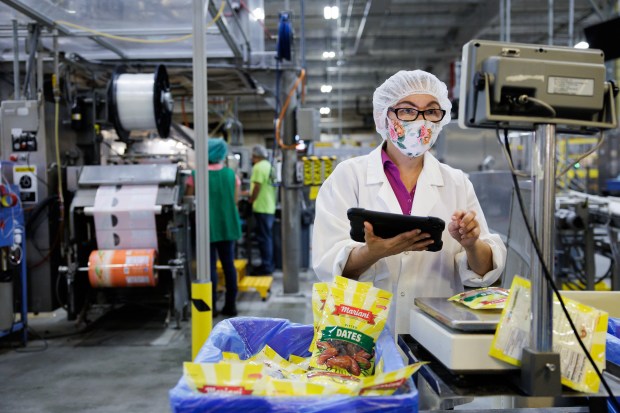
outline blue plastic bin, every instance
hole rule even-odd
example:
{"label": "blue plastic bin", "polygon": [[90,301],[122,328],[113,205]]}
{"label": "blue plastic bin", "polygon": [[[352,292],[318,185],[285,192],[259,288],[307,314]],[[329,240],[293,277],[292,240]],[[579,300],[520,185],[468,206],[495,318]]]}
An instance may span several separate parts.
{"label": "blue plastic bin", "polygon": [[[608,331],[606,343],[606,360],[611,362],[617,365],[620,365],[620,319],[616,318],[609,317],[608,324]],[[610,401],[608,401],[608,407],[610,413],[620,413],[614,407]],[[620,395],[616,394],[616,398],[620,403]]]}
{"label": "blue plastic bin", "polygon": [[[418,412],[418,393],[411,379],[409,380],[410,392],[402,394],[389,396],[341,396],[271,397],[224,395],[220,394],[202,395],[191,392],[182,376],[178,383],[169,393],[171,408],[174,413],[225,412],[275,412],[279,413],[318,412],[331,412],[335,413],[352,412],[360,413],[373,412]],[[241,359],[245,359],[259,351],[267,344],[285,358],[292,354],[304,357],[310,356],[308,350],[313,334],[313,326],[293,323],[284,319],[239,317],[221,321],[215,326],[209,338],[196,357],[195,362],[217,362],[222,359],[221,351],[238,353]],[[377,359],[383,358],[385,371],[397,370],[405,365],[393,340],[385,329],[377,341],[376,351]]]}

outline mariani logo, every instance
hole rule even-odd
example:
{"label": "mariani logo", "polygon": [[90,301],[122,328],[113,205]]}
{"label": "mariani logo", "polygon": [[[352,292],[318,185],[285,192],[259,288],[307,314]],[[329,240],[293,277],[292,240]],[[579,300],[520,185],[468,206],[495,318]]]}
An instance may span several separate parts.
{"label": "mariani logo", "polygon": [[333,313],[335,315],[345,315],[355,317],[361,319],[365,321],[369,324],[375,324],[375,315],[371,311],[349,306],[345,304],[340,305],[336,305],[335,309]]}

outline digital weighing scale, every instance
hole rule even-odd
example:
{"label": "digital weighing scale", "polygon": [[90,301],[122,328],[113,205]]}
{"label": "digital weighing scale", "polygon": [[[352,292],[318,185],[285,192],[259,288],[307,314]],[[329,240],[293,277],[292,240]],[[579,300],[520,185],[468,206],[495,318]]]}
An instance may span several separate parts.
{"label": "digital weighing scale", "polygon": [[450,301],[443,297],[415,298],[413,307],[410,314],[410,335],[429,352],[450,370],[456,373],[464,373],[505,372],[519,368],[493,358],[488,354],[497,324],[501,315],[501,310],[473,310],[461,304]]}

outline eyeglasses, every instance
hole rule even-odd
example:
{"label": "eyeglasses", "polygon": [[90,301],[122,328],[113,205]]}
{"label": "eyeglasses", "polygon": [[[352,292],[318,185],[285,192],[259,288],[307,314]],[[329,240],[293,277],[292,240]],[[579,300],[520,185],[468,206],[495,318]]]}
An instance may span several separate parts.
{"label": "eyeglasses", "polygon": [[388,111],[395,113],[396,118],[402,121],[415,121],[419,117],[420,113],[424,119],[435,123],[440,122],[444,117],[447,111],[440,109],[428,109],[423,111],[412,108],[388,108]]}

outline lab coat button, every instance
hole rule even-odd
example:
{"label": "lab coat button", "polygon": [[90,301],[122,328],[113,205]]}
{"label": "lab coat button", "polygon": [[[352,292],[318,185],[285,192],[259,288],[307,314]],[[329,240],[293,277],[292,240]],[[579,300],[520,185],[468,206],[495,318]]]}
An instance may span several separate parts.
{"label": "lab coat button", "polygon": [[402,298],[403,297],[405,296],[405,292],[403,291],[402,290],[400,294]]}
{"label": "lab coat button", "polygon": [[409,254],[409,251],[405,251],[404,254],[407,255]]}

